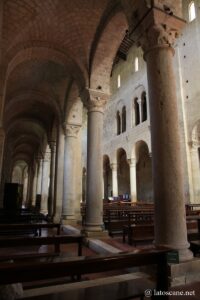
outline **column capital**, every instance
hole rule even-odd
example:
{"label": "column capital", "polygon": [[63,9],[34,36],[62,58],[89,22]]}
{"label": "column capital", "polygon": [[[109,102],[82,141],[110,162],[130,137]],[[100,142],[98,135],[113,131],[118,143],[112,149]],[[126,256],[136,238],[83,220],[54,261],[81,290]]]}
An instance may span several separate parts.
{"label": "column capital", "polygon": [[101,91],[98,90],[88,89],[86,91],[87,94],[86,104],[87,107],[89,112],[95,111],[102,112],[103,114],[104,108],[110,96],[109,94],[106,94]]}
{"label": "column capital", "polygon": [[54,153],[56,149],[56,141],[48,141],[48,143],[52,153]]}
{"label": "column capital", "polygon": [[145,55],[149,51],[156,48],[165,48],[167,47],[173,49],[172,47],[176,39],[179,35],[186,22],[183,20],[159,9],[154,7],[148,13],[142,21],[140,25],[131,32],[130,35],[133,40],[137,41],[139,45],[144,49]]}
{"label": "column capital", "polygon": [[197,150],[200,146],[200,141],[196,140],[194,140],[188,143],[188,144],[192,152],[193,151],[197,151]]}
{"label": "column capital", "polygon": [[128,163],[130,167],[135,167],[136,165],[136,158],[129,158],[131,159],[127,159]]}
{"label": "column capital", "polygon": [[111,163],[110,166],[113,171],[117,171],[118,164],[116,163]]}
{"label": "column capital", "polygon": [[51,155],[51,153],[50,152],[46,152],[44,156],[43,162],[47,162],[50,161]]}
{"label": "column capital", "polygon": [[64,123],[63,126],[65,137],[73,137],[77,138],[79,131],[81,127],[81,125],[75,124]]}

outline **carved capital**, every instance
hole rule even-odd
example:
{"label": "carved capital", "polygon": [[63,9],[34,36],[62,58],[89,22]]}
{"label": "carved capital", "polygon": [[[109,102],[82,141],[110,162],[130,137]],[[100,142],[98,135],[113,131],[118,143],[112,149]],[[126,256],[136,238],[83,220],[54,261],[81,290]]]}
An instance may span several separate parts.
{"label": "carved capital", "polygon": [[113,171],[117,171],[118,165],[117,163],[111,163],[110,166],[112,170]]}
{"label": "carved capital", "polygon": [[104,109],[105,106],[109,98],[109,95],[97,90],[88,89],[88,93],[89,93],[86,105],[89,111],[90,112],[94,111],[98,111],[103,113]]}
{"label": "carved capital", "polygon": [[176,39],[179,35],[181,30],[185,24],[185,21],[172,15],[170,15],[165,12],[154,7],[149,12],[138,27],[133,30],[131,34],[131,38],[135,40],[143,49],[145,53],[155,48],[162,47],[169,47],[173,49],[172,47]]}
{"label": "carved capital", "polygon": [[194,140],[188,143],[188,144],[190,147],[192,151],[197,151],[197,150],[200,146],[200,141],[198,140]]}
{"label": "carved capital", "polygon": [[43,162],[49,162],[51,158],[51,152],[46,152],[44,156]]}
{"label": "carved capital", "polygon": [[175,41],[178,36],[179,35],[178,30],[169,27],[165,24],[153,24],[155,25],[151,26],[141,38],[140,43],[145,53],[155,48],[162,47],[170,47],[174,52],[173,48],[173,45]]}
{"label": "carved capital", "polygon": [[49,141],[48,144],[49,142],[49,146],[50,148],[52,153],[55,153],[56,149],[56,142],[54,141]]}
{"label": "carved capital", "polygon": [[129,158],[131,159],[127,159],[128,163],[131,169],[131,166],[133,169],[136,165],[136,159],[134,158]]}
{"label": "carved capital", "polygon": [[80,125],[72,124],[64,123],[64,132],[66,137],[73,137],[77,138],[79,131],[81,127]]}

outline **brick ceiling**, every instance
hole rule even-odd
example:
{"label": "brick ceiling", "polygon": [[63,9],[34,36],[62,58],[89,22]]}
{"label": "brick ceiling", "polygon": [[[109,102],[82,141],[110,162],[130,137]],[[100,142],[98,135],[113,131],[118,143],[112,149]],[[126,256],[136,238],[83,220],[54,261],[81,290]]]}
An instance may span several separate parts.
{"label": "brick ceiling", "polygon": [[[90,63],[93,58],[97,41],[108,21],[116,12],[121,10],[118,0],[5,0],[3,4],[3,20],[1,44],[2,61],[7,69],[4,120],[4,125],[9,133],[9,140],[17,151],[22,153],[26,152],[31,157],[35,153],[44,134],[48,135],[54,121],[62,119],[66,106],[66,91],[70,94],[69,87],[75,79],[77,84],[76,92],[72,92],[73,97],[79,95],[80,88],[89,84]],[[112,33],[106,33],[107,40],[100,42],[101,48],[98,52],[104,56],[109,46],[115,54],[126,32],[127,24],[122,20],[118,17],[110,30]],[[111,70],[114,56],[108,57],[109,70]],[[30,150],[30,136],[35,146]],[[119,36],[119,41],[115,42],[115,36]],[[29,131],[24,130],[25,126],[29,126]],[[18,137],[23,135],[23,143]],[[125,40],[121,50],[124,51]],[[40,138],[35,134],[38,130]]]}

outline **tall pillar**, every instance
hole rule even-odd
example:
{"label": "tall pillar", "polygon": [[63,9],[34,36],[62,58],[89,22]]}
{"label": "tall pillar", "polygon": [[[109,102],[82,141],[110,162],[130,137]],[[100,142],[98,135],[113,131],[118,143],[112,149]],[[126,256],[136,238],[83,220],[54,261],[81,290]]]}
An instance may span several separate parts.
{"label": "tall pillar", "polygon": [[56,150],[56,158],[55,175],[55,179],[54,198],[55,198],[54,203],[54,214],[53,216],[54,222],[59,222],[61,221],[62,211],[63,189],[63,185],[64,165],[64,144],[65,138],[63,129],[61,125],[59,125],[57,136],[57,140],[56,145],[57,145]]}
{"label": "tall pillar", "polygon": [[49,182],[50,164],[50,153],[45,153],[45,156],[42,163],[42,178],[41,195],[41,212],[45,214],[49,213],[48,212],[48,202],[49,186]]}
{"label": "tall pillar", "polygon": [[199,203],[200,199],[200,167],[199,158],[198,147],[200,147],[200,145],[193,142],[192,145],[190,152],[191,158],[192,179],[193,193],[193,200],[195,203]]}
{"label": "tall pillar", "polygon": [[136,203],[137,201],[137,190],[136,173],[136,159],[134,158],[129,159],[128,161],[130,168],[130,184],[131,202]]}
{"label": "tall pillar", "polygon": [[65,143],[64,164],[64,174],[63,195],[63,204],[62,215],[63,219],[67,220],[71,219],[75,219],[75,212],[76,192],[75,188],[76,184],[76,174],[77,148],[77,136],[80,129],[80,125],[70,124],[65,124]]}
{"label": "tall pillar", "polygon": [[117,163],[113,163],[111,164],[112,174],[112,191],[113,197],[118,197],[118,181],[117,170],[118,166]]}
{"label": "tall pillar", "polygon": [[38,159],[38,165],[37,180],[37,194],[41,194],[42,178],[42,159]]}
{"label": "tall pillar", "polygon": [[55,162],[56,146],[56,142],[54,141],[50,141],[49,144],[51,152],[50,169],[50,173],[49,190],[48,207],[48,215],[51,217],[53,214],[54,196],[54,192],[55,174]]}
{"label": "tall pillar", "polygon": [[103,121],[103,112],[105,104],[107,100],[107,95],[101,92],[94,90],[89,89],[88,112],[88,128],[87,137],[88,135],[87,144],[87,185],[86,208],[86,224],[85,228],[86,232],[98,232],[103,231],[103,195],[102,190],[103,178],[103,158],[102,143]]}
{"label": "tall pillar", "polygon": [[27,207],[31,207],[32,203],[33,186],[34,176],[34,171],[33,166],[30,166],[28,170],[28,184],[26,201],[27,203]]}
{"label": "tall pillar", "polygon": [[34,174],[33,183],[32,196],[32,200],[31,202],[32,206],[35,206],[36,202],[37,184],[37,176],[38,166],[39,165],[35,164]]}
{"label": "tall pillar", "polygon": [[183,168],[181,153],[180,133],[176,89],[176,85],[173,67],[173,58],[174,50],[172,45],[179,31],[185,24],[182,20],[173,16],[167,14],[163,11],[153,7],[142,21],[139,27],[132,33],[139,38],[139,40],[144,51],[144,55],[147,65],[147,71],[149,95],[151,128],[152,158],[153,184],[155,207],[155,244],[158,246],[165,246],[178,250],[180,260],[183,261],[192,258],[192,254],[189,250],[189,244],[187,240],[187,234],[184,197]]}

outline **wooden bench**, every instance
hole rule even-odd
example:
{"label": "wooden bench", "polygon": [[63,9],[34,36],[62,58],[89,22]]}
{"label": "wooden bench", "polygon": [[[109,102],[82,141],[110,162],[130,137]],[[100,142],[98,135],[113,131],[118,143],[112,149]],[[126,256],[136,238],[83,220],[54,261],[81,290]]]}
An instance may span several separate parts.
{"label": "wooden bench", "polygon": [[57,235],[59,235],[60,234],[61,226],[59,223],[20,223],[18,224],[0,224],[0,236],[3,235],[14,235],[18,234],[19,235],[24,234],[28,234],[28,233],[41,236],[41,230],[44,229],[54,229],[54,227],[57,231]]}
{"label": "wooden bench", "polygon": [[[81,235],[57,235],[59,236],[37,237],[26,237],[6,238],[0,239],[0,248],[6,248],[13,247],[16,251],[16,247],[25,247],[47,245],[54,245],[54,253],[59,254],[60,254],[60,245],[63,244],[67,244],[74,243],[78,244],[78,256],[82,256],[82,252],[83,236]],[[30,258],[44,256],[45,256],[44,253],[40,253],[36,252],[37,253],[20,254],[16,254],[16,252],[12,254],[12,253],[0,255],[0,259],[1,261],[5,260],[14,259],[23,259],[23,257]],[[47,255],[48,257],[48,252]]]}
{"label": "wooden bench", "polygon": [[120,216],[110,216],[107,222],[105,222],[105,227],[108,231],[110,236],[112,236],[115,234],[121,234],[125,232],[124,228],[127,228],[128,226],[140,224],[142,225],[145,224],[152,224],[154,220],[154,214],[151,212],[139,213],[141,212],[134,212],[130,211],[125,213],[119,217]]}
{"label": "wooden bench", "polygon": [[18,223],[24,223],[37,222],[41,222],[45,220],[45,216],[41,213],[37,213],[32,211],[26,210],[21,210],[12,212],[8,212],[4,210],[0,210],[0,222],[1,224]]}
{"label": "wooden bench", "polygon": [[124,226],[123,231],[123,242],[125,242],[126,238],[126,234],[128,237],[128,242],[131,246],[134,242],[134,246],[136,246],[137,242],[152,241],[154,240],[154,224],[133,224],[135,225]]}
{"label": "wooden bench", "polygon": [[[166,256],[170,249],[152,249],[150,250],[145,250],[141,253],[124,253],[106,256],[86,257],[87,258],[82,257],[79,259],[69,260],[69,261],[61,259],[60,261],[50,262],[40,262],[32,263],[34,262],[22,263],[5,263],[0,265],[0,274],[4,274],[1,277],[1,285],[15,283],[19,282],[23,283],[38,280],[50,279],[68,276],[81,276],[85,274],[97,273],[117,270],[121,270],[127,268],[142,266],[153,265],[157,265],[156,280],[156,290],[167,291],[169,283],[168,280],[167,261]],[[162,299],[168,299],[168,296],[163,296]],[[134,296],[129,294],[129,296],[135,297]],[[140,292],[143,294],[144,290]]]}

